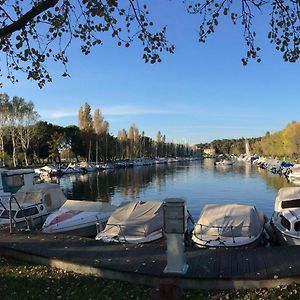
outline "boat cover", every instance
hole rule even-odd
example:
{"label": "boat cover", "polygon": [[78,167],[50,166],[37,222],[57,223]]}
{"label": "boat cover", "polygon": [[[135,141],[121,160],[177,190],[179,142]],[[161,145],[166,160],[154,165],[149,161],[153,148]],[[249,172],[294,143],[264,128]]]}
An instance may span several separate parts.
{"label": "boat cover", "polygon": [[66,198],[59,185],[50,183],[39,183],[41,184],[36,184],[29,187],[24,186],[14,195],[18,201],[20,205],[25,204],[35,204],[43,202],[47,209],[50,211],[58,208],[66,202]]}
{"label": "boat cover", "polygon": [[109,219],[105,228],[99,235],[98,233],[97,239],[101,239],[101,236],[105,237],[130,236],[146,236],[154,232],[163,228],[163,211],[161,202],[156,202],[148,201],[144,202],[141,201],[137,202],[131,202],[115,210]]}
{"label": "boat cover", "polygon": [[116,209],[116,206],[106,202],[94,202],[90,201],[72,200],[67,200],[63,205],[61,208],[62,209],[70,210],[75,211],[94,212],[107,212],[112,211]]}
{"label": "boat cover", "polygon": [[[275,201],[275,206],[274,208],[275,212],[278,212],[282,210],[282,208],[285,208],[300,207],[300,187],[284,187],[279,190]],[[287,202],[292,202],[293,200],[293,203],[290,203],[288,206]]]}
{"label": "boat cover", "polygon": [[258,212],[254,206],[243,205],[237,204],[208,204],[210,205],[205,205],[201,213],[198,221],[194,229],[194,235],[204,235],[229,237],[230,236],[239,237],[243,237],[256,236],[260,234],[265,221],[263,213]]}

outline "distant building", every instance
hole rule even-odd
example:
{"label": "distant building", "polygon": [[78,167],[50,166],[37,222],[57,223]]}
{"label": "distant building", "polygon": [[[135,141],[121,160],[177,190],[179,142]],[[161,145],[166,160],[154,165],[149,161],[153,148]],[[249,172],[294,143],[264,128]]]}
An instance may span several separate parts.
{"label": "distant building", "polygon": [[203,150],[204,155],[211,156],[215,156],[216,154],[216,149],[213,147],[209,148],[207,148]]}

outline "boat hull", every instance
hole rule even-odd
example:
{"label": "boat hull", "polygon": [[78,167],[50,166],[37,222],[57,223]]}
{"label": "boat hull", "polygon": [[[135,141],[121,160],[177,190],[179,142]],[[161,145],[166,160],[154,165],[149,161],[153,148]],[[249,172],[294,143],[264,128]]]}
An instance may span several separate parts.
{"label": "boat hull", "polygon": [[282,245],[300,245],[300,236],[295,236],[289,235],[285,233],[280,230],[274,225],[273,226],[276,239],[276,241]]}

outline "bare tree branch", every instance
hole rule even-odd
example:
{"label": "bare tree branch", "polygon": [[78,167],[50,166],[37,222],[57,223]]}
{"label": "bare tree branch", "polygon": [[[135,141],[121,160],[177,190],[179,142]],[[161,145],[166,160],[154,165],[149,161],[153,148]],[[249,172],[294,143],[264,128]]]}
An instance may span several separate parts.
{"label": "bare tree branch", "polygon": [[31,9],[19,19],[11,24],[0,29],[0,38],[6,37],[6,36],[11,34],[12,33],[19,30],[24,27],[27,23],[43,12],[54,6],[58,3],[59,0],[46,0],[42,2],[41,2]]}

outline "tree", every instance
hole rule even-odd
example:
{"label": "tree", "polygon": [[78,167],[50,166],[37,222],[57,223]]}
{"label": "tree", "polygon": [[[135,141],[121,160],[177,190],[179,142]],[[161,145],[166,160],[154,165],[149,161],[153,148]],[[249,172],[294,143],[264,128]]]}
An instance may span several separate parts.
{"label": "tree", "polygon": [[28,160],[27,153],[30,145],[33,128],[33,125],[37,122],[38,116],[39,118],[38,114],[34,109],[34,105],[31,101],[27,103],[26,102],[22,104],[24,105],[20,108],[19,119],[19,124],[17,129],[20,142],[22,150],[23,150],[25,163],[27,167],[29,165]]}
{"label": "tree", "polygon": [[[99,139],[103,145],[104,138],[105,140],[105,160],[107,157],[107,136],[109,128],[109,123],[106,121],[104,119],[99,108],[94,111],[93,120],[93,125],[96,137],[96,163],[98,163],[98,157],[99,143]],[[104,152],[103,150],[102,153]]]}
{"label": "tree", "polygon": [[78,120],[79,128],[82,132],[84,141],[88,149],[88,153],[87,160],[91,161],[92,142],[92,138],[93,132],[94,132],[92,119],[91,114],[91,110],[90,106],[86,101],[84,107],[80,107],[78,114]]}
{"label": "tree", "polygon": [[[48,71],[46,65],[47,60],[53,60],[62,63],[64,67],[63,76],[69,76],[67,69],[68,57],[67,51],[69,46],[74,39],[79,41],[81,52],[87,55],[94,46],[103,44],[102,35],[109,32],[118,45],[128,47],[137,39],[143,46],[143,58],[145,62],[155,63],[161,61],[160,52],[174,53],[174,45],[169,44],[166,35],[166,27],[157,30],[152,21],[145,1],[137,0],[118,1],[114,0],[95,0],[91,1],[83,0],[44,0],[16,1],[2,0],[1,5],[0,21],[1,25],[0,32],[0,50],[6,59],[7,73],[7,78],[14,82],[17,81],[16,72],[24,72],[28,78],[38,82],[39,87],[43,87],[46,82],[51,82],[51,76]],[[242,62],[245,66],[250,58],[260,62],[260,47],[256,46],[255,39],[257,34],[254,28],[256,14],[260,15],[263,10],[266,16],[270,16],[268,38],[277,51],[281,52],[285,61],[295,62],[299,59],[300,49],[300,9],[299,2],[294,0],[242,0],[238,1],[218,0],[201,1],[193,0],[182,0],[189,14],[200,14],[199,42],[205,42],[208,36],[214,32],[222,17],[229,17],[234,24],[239,24],[243,29],[247,52]],[[2,67],[1,73],[5,72]],[[259,23],[258,28],[262,27]]]}
{"label": "tree", "polygon": [[8,129],[7,126],[8,117],[9,103],[9,96],[6,94],[0,94],[0,148],[1,154],[2,166],[5,166],[5,156],[4,141],[4,137]]}
{"label": "tree", "polygon": [[8,68],[7,78],[14,82],[16,81],[15,72],[20,71],[24,72],[28,78],[38,82],[39,87],[43,87],[46,82],[51,82],[51,77],[46,67],[46,61],[50,59],[62,63],[65,68],[62,76],[69,76],[66,66],[68,62],[67,51],[73,39],[79,40],[80,48],[83,54],[89,54],[92,47],[103,44],[102,37],[103,33],[110,33],[119,46],[129,47],[136,38],[143,44],[143,61],[154,63],[161,60],[158,53],[164,51],[172,53],[175,47],[167,43],[166,36],[166,27],[155,31],[153,22],[148,19],[148,10],[146,5],[140,5],[138,0],[129,0],[125,1],[109,0],[104,1],[98,0],[91,1],[83,0],[43,0],[15,1],[12,6],[9,0],[2,0],[1,4],[0,21],[1,25],[0,32],[0,50],[5,55]]}

